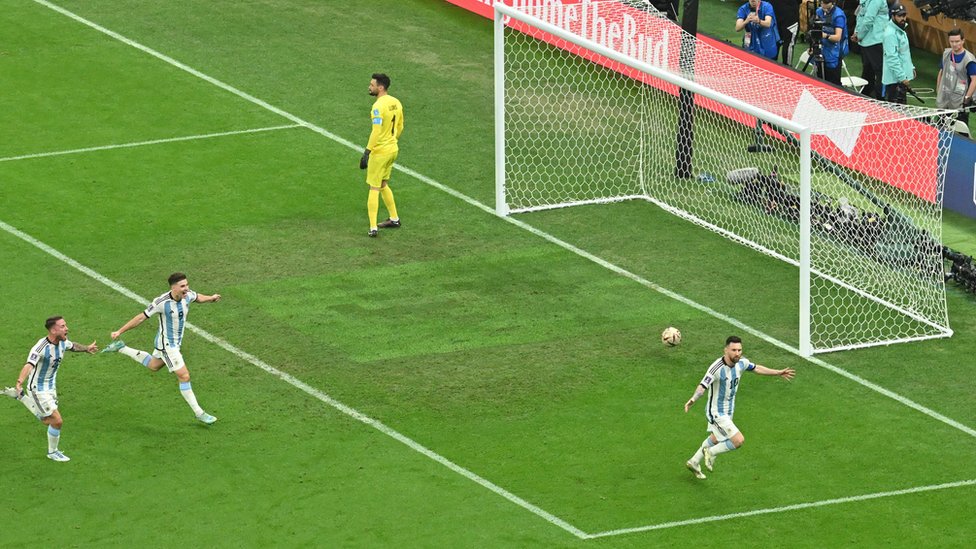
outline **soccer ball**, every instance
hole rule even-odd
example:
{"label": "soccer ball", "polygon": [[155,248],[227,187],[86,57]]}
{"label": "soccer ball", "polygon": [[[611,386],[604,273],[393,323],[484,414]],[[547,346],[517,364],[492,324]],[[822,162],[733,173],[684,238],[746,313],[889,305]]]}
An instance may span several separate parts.
{"label": "soccer ball", "polygon": [[663,344],[670,347],[678,345],[680,342],[682,337],[680,332],[677,328],[673,327],[668,327],[662,332],[661,337]]}

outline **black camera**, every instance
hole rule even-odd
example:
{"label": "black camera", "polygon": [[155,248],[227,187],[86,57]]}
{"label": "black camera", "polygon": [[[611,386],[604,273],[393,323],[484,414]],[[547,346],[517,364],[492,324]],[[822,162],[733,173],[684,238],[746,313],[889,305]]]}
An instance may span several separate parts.
{"label": "black camera", "polygon": [[945,281],[954,281],[966,291],[976,293],[976,265],[974,265],[973,258],[944,246],[942,250],[944,261],[949,263],[949,270],[945,275]]}
{"label": "black camera", "polygon": [[804,72],[811,62],[817,69],[817,78],[823,78],[823,62],[824,62],[822,42],[824,35],[823,27],[828,23],[822,19],[817,13],[817,9],[820,3],[816,1],[807,3],[807,36],[810,40],[810,56],[807,61],[807,65],[803,67]]}
{"label": "black camera", "polygon": [[976,0],[912,0],[919,9],[923,19],[927,21],[931,16],[942,14],[949,18],[969,21],[976,20]]}
{"label": "black camera", "polygon": [[818,68],[821,67],[824,60],[822,49],[822,42],[824,35],[824,27],[827,22],[816,13],[819,6],[819,1],[807,2],[808,16],[808,32],[810,44],[810,62],[814,63]]}

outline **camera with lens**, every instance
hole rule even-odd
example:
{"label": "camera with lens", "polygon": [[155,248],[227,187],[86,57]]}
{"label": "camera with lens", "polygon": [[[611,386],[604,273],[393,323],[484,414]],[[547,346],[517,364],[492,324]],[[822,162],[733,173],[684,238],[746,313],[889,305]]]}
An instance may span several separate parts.
{"label": "camera with lens", "polygon": [[915,4],[919,9],[923,20],[927,21],[932,15],[943,15],[949,18],[967,21],[976,20],[976,0],[913,0]]}
{"label": "camera with lens", "polygon": [[817,14],[817,10],[820,6],[818,1],[807,2],[808,32],[810,44],[810,62],[814,63],[818,67],[822,66],[824,59],[822,48],[822,42],[824,35],[824,27],[827,22]]}
{"label": "camera with lens", "polygon": [[966,291],[976,293],[976,266],[972,257],[943,246],[942,251],[943,258],[945,262],[949,263],[949,271],[945,273],[945,280],[955,282]]}

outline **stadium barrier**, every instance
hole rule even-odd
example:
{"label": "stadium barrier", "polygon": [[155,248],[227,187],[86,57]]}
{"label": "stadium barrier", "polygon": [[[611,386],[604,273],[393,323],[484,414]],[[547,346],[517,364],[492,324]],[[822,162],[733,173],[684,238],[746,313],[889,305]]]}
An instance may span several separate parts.
{"label": "stadium barrier", "polygon": [[[945,180],[944,207],[976,219],[976,143],[956,135],[951,141],[950,158]],[[900,144],[891,134],[867,131],[860,134],[854,147],[849,151],[839,151],[829,159],[901,188],[910,188],[916,182],[898,180],[897,175],[886,172],[883,166],[873,165],[870,160],[873,151],[898,149]],[[726,54],[744,60],[774,74],[794,80],[808,86],[836,89],[831,85],[782,65],[754,55],[730,44],[699,33],[699,39]],[[447,0],[447,2],[487,18],[492,18],[494,0]],[[677,54],[680,47],[666,43],[662,45],[659,40],[653,49],[648,39],[648,60],[660,64],[667,63],[666,59]],[[563,0],[551,3],[565,5],[580,4],[580,0]],[[852,102],[863,103],[867,109],[870,102],[860,100],[859,96],[851,94]],[[616,27],[621,30],[625,22],[619,22]],[[935,197],[922,197],[931,200]]]}

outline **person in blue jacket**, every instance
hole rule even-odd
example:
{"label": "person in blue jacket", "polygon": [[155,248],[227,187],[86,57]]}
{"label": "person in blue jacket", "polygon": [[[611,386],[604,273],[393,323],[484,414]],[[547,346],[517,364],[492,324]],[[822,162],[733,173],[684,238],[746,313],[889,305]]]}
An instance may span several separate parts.
{"label": "person in blue jacket", "polygon": [[747,49],[772,60],[777,59],[778,45],[780,39],[777,27],[776,17],[772,5],[768,2],[760,0],[749,0],[739,8],[735,28],[736,32],[744,32],[743,46]]}
{"label": "person in blue jacket", "polygon": [[821,7],[816,10],[817,19],[824,21],[821,48],[823,58],[822,79],[841,86],[841,70],[843,59],[848,53],[848,42],[847,19],[845,14],[841,8],[835,6],[835,0],[821,0]]}

